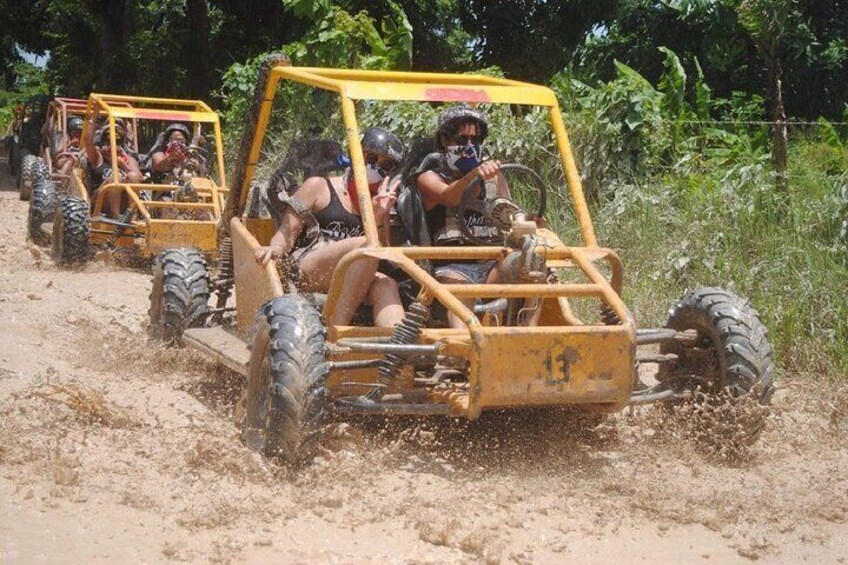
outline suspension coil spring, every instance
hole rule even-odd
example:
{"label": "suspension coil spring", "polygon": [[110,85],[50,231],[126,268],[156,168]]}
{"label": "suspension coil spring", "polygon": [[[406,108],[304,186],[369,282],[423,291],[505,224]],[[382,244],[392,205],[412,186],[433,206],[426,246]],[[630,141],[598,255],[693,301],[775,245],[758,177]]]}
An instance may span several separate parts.
{"label": "suspension coil spring", "polygon": [[[122,225],[117,225],[107,244],[109,248],[113,248],[117,245],[117,240],[122,236],[126,228]],[[118,218],[118,222],[122,224],[128,224],[134,212],[133,207],[129,206]]]}
{"label": "suspension coil spring", "polygon": [[215,286],[217,290],[217,302],[216,306],[219,310],[225,308],[228,300],[231,295],[234,282],[234,262],[232,240],[230,236],[225,236],[221,241],[219,248],[219,253],[218,262],[219,266],[218,275],[215,282]]}
{"label": "suspension coil spring", "polygon": [[[406,313],[404,319],[395,327],[389,342],[398,345],[413,344],[418,342],[429,315],[429,309],[416,300],[410,306]],[[381,383],[388,385],[394,380],[398,367],[402,364],[403,358],[394,354],[386,354],[383,362],[378,369],[379,376]]]}

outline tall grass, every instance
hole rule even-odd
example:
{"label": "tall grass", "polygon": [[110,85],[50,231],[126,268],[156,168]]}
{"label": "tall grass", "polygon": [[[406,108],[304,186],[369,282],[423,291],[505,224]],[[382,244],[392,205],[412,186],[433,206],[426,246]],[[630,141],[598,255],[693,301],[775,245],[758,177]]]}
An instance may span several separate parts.
{"label": "tall grass", "polygon": [[848,377],[848,250],[840,232],[847,209],[842,197],[846,175],[829,174],[821,162],[823,154],[842,162],[842,171],[848,170],[848,151],[839,151],[815,141],[797,140],[791,155],[788,194],[777,194],[768,168],[757,164],[734,167],[731,171],[716,169],[682,175],[662,174],[619,185],[608,198],[593,204],[593,215],[601,244],[618,249],[625,264],[625,298],[642,325],[662,324],[669,306],[686,290],[702,286],[723,286],[749,299],[760,313],[776,349],[780,366],[786,372]]}

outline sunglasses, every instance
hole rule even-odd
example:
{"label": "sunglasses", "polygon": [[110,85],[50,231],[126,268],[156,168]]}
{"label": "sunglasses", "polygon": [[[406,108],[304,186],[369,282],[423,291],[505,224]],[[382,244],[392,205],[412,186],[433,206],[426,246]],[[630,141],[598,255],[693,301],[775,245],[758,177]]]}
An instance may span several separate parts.
{"label": "sunglasses", "polygon": [[477,135],[458,135],[453,138],[453,141],[458,145],[463,145],[473,144],[475,145],[482,141],[481,136]]}
{"label": "sunglasses", "polygon": [[398,169],[399,165],[395,160],[386,157],[371,153],[364,153],[364,159],[366,164],[375,166],[388,174],[392,173]]}

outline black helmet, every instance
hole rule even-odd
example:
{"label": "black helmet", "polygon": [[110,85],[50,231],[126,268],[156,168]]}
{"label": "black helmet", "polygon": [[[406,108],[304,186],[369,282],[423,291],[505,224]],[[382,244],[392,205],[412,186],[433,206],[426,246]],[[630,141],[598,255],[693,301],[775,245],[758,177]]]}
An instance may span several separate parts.
{"label": "black helmet", "polygon": [[481,140],[485,139],[488,134],[488,121],[486,116],[483,112],[463,104],[459,104],[448,108],[441,113],[438,119],[438,125],[435,138],[436,147],[443,152],[445,148],[442,142],[442,136],[449,137],[453,137],[456,133],[461,125],[467,123],[476,123],[478,134]]}
{"label": "black helmet", "polygon": [[395,135],[379,127],[370,127],[362,131],[360,139],[363,152],[368,151],[380,155],[391,158],[399,164],[402,162],[405,151],[405,147],[402,141]]}
{"label": "black helmet", "polygon": [[182,132],[187,140],[190,138],[191,134],[190,130],[184,125],[180,123],[170,123],[166,128],[164,134],[164,140],[167,141],[170,136],[174,131],[178,131]]}
{"label": "black helmet", "polygon": [[78,116],[74,116],[69,118],[67,124],[67,130],[69,133],[74,132],[81,132],[83,128],[84,123],[82,118]]}

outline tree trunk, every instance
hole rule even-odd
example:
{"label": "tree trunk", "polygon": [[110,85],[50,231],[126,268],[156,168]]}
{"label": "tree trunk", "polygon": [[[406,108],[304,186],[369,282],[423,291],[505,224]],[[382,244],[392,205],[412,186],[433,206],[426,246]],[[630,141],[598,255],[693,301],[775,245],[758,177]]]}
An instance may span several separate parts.
{"label": "tree trunk", "polygon": [[788,135],[785,109],[782,91],[782,65],[779,57],[769,58],[768,64],[771,86],[772,147],[772,152],[776,175],[776,187],[779,192],[785,193],[788,189],[787,171],[788,167]]}
{"label": "tree trunk", "polygon": [[126,46],[127,0],[103,0],[100,5],[101,25],[101,36],[100,40],[101,58],[100,87],[104,90],[114,91],[123,89],[125,85],[127,76],[127,70],[123,54]]}
{"label": "tree trunk", "polygon": [[207,0],[186,0],[186,14],[189,30],[186,48],[188,77],[191,95],[195,98],[203,98],[208,96],[210,89],[210,66],[209,61],[210,57],[208,5]]}
{"label": "tree trunk", "polygon": [[283,2],[270,2],[268,7],[264,15],[265,24],[269,43],[265,48],[269,51],[279,49],[283,43],[283,20],[282,16],[283,8]]}

